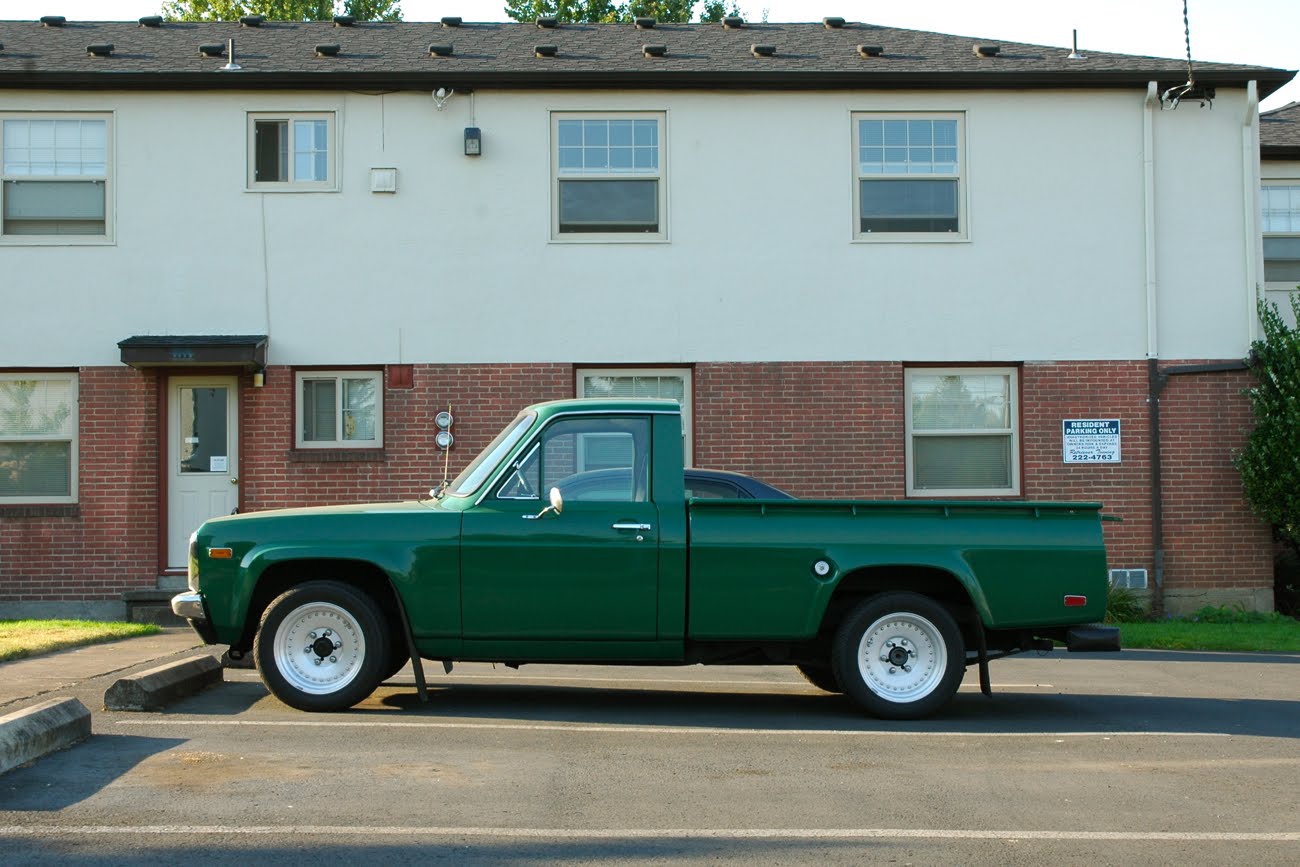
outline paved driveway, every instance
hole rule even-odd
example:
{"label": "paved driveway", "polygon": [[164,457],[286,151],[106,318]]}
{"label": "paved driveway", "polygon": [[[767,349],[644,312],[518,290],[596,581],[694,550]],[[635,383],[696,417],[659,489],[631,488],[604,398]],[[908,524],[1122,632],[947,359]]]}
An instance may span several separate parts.
{"label": "paved driveway", "polygon": [[7,864],[63,859],[84,863],[147,860],[237,864],[343,858],[409,863],[754,863],[1099,863],[1295,864],[1300,839],[1300,657],[1132,652],[1108,657],[1022,657],[993,663],[995,697],[980,696],[973,672],[949,711],[938,719],[900,724],[864,718],[845,700],[810,688],[790,667],[618,668],[458,666],[450,677],[431,673],[431,703],[418,704],[409,674],[403,674],[347,714],[311,715],[289,710],[268,696],[253,672],[227,672],[228,682],[159,714],[96,713],[93,740],[0,778],[0,843]]}

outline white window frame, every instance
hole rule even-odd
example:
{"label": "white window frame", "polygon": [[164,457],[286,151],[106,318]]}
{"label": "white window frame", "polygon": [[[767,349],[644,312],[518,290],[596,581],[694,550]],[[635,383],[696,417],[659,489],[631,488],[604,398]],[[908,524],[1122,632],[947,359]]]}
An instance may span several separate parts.
{"label": "white window frame", "polygon": [[[1263,239],[1278,238],[1294,238],[1300,244],[1300,207],[1291,219],[1295,224],[1290,231],[1268,231],[1264,224],[1266,207],[1264,200],[1266,191],[1270,188],[1286,188],[1290,190],[1293,198],[1300,198],[1300,179],[1282,178],[1264,178],[1261,183],[1261,230]],[[1264,281],[1267,289],[1278,290],[1294,291],[1300,279],[1292,281]]]}
{"label": "white window frame", "polygon": [[[247,113],[247,168],[246,183],[248,191],[267,192],[334,192],[338,191],[339,140],[336,113],[331,111],[317,112],[251,112]],[[294,174],[295,162],[295,121],[325,121],[327,125],[327,178],[323,180],[297,180]],[[261,181],[256,178],[256,127],[259,122],[286,122],[289,136],[286,180]]]}
{"label": "white window frame", "polygon": [[623,367],[604,367],[600,368],[575,368],[575,393],[578,398],[596,397],[600,395],[586,394],[586,379],[603,376],[617,378],[635,376],[675,377],[681,379],[683,383],[682,411],[683,453],[684,466],[693,466],[693,450],[692,421],[693,417],[692,376],[692,368],[663,367],[653,368]]}
{"label": "white window frame", "polygon": [[[1019,496],[1022,488],[1020,475],[1021,455],[1019,369],[1015,367],[909,367],[904,370],[906,496],[919,498],[958,497]],[[912,380],[916,376],[982,376],[1008,376],[1008,415],[1010,427],[1002,430],[982,429],[960,430],[947,430],[919,433],[913,430]],[[1003,435],[1010,437],[1010,486],[1005,488],[988,488],[984,489],[962,488],[954,489],[916,488],[914,474],[914,441],[919,436],[951,437]]]}
{"label": "white window frame", "polygon": [[[294,401],[295,407],[295,447],[299,449],[383,449],[384,437],[384,376],[381,370],[364,369],[348,370],[316,370],[306,369],[295,371]],[[376,398],[375,409],[375,438],[371,440],[351,440],[342,438],[343,426],[342,410],[343,391],[342,382],[346,379],[368,379],[374,381]],[[308,380],[331,380],[335,380],[335,425],[336,439],[327,441],[319,440],[305,440],[304,435],[304,404],[303,383]]]}
{"label": "white window frame", "polygon": [[[105,126],[104,173],[39,175],[11,173],[6,170],[6,161],[0,152],[0,245],[99,245],[112,244],[114,239],[114,116],[112,112],[7,112],[0,112],[0,148],[4,147],[4,121],[88,120],[104,122]],[[75,181],[90,181],[102,183],[104,187],[104,233],[84,234],[4,234],[4,198],[8,182],[34,181],[53,183]]]}
{"label": "white window frame", "polygon": [[[956,111],[892,112],[860,111],[851,113],[852,233],[854,242],[875,243],[945,243],[966,242],[970,239],[967,194],[967,156],[965,112]],[[860,124],[861,120],[956,120],[957,174],[910,173],[862,173],[860,166]],[[934,178],[954,179],[957,184],[957,213],[958,229],[954,232],[863,232],[861,226],[861,183],[865,180],[922,180]]]}
{"label": "white window frame", "polygon": [[[551,111],[550,181],[551,241],[557,243],[660,243],[669,240],[668,230],[667,113],[663,111]],[[652,172],[647,171],[562,173],[560,167],[559,124],[566,120],[654,120],[658,123],[657,142],[657,169]],[[596,182],[603,180],[656,180],[658,227],[656,232],[560,232],[560,187],[561,181],[581,179]]]}
{"label": "white window frame", "polygon": [[77,373],[64,372],[25,371],[21,372],[0,373],[0,382],[26,381],[35,380],[68,382],[70,386],[69,401],[72,408],[70,431],[44,435],[0,435],[0,443],[19,442],[68,442],[70,446],[69,494],[65,496],[0,496],[0,505],[57,504],[77,503],[79,499],[79,425],[80,417],[79,394],[79,378]]}

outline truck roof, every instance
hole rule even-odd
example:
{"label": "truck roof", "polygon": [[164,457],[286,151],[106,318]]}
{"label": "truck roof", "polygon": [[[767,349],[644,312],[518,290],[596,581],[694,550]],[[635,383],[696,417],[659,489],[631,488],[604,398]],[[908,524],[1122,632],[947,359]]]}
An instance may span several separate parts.
{"label": "truck roof", "polygon": [[572,399],[548,401],[532,405],[527,408],[547,417],[566,412],[620,412],[681,414],[680,404],[677,400],[640,398],[576,398]]}

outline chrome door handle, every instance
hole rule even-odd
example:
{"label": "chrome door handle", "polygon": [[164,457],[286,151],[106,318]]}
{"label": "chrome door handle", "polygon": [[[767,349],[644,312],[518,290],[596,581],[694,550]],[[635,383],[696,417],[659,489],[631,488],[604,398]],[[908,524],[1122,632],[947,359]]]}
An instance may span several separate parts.
{"label": "chrome door handle", "polygon": [[619,530],[649,531],[652,529],[652,525],[644,523],[626,523],[621,522],[612,524],[612,529]]}

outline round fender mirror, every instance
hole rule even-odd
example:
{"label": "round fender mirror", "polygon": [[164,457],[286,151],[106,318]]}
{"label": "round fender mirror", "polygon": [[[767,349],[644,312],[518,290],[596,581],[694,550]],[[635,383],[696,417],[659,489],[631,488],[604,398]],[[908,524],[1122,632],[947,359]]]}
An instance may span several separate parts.
{"label": "round fender mirror", "polygon": [[561,514],[563,510],[563,497],[558,487],[551,487],[549,491],[549,499],[551,508],[558,514]]}

